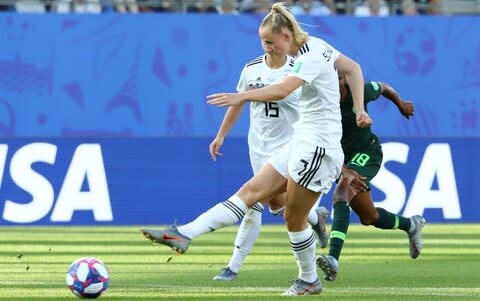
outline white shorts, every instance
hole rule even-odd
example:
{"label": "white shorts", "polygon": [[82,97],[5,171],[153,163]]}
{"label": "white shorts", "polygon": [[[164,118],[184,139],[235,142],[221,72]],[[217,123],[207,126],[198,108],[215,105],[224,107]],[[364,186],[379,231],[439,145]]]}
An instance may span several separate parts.
{"label": "white shorts", "polygon": [[250,148],[249,151],[249,156],[253,173],[254,175],[258,173],[258,172],[265,163],[267,163],[268,159],[272,156],[263,155],[253,151]]}
{"label": "white shorts", "polygon": [[[256,175],[263,166],[264,165],[269,161],[269,159],[281,151],[282,147],[278,147],[277,149],[273,149],[268,155],[264,153],[261,153],[254,151],[250,148],[249,149],[249,156],[252,169],[254,175]],[[284,177],[287,178],[287,176]]]}
{"label": "white shorts", "polygon": [[344,155],[341,147],[335,148],[326,148],[313,145],[296,137],[288,143],[277,153],[267,161],[281,174],[286,177],[289,176],[298,184],[310,190],[317,192],[328,193],[332,185],[340,176],[344,159]]}

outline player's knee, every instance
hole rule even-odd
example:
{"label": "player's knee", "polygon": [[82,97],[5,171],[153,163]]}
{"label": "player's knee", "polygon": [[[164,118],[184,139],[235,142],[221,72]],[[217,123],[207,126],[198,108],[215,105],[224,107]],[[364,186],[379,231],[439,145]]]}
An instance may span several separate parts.
{"label": "player's knee", "polygon": [[261,193],[261,189],[258,189],[255,184],[250,181],[244,183],[238,191],[237,194],[247,205],[247,206],[252,207],[259,199],[263,199]]}
{"label": "player's knee", "polygon": [[291,230],[301,228],[303,224],[306,219],[306,215],[305,217],[300,214],[293,212],[290,210],[288,214],[286,210],[283,216],[284,220],[286,226],[288,231],[300,231],[298,230]]}
{"label": "player's knee", "polygon": [[340,202],[346,202],[351,201],[348,199],[349,183],[342,177],[337,185],[334,192],[333,193],[333,202],[334,204]]}
{"label": "player's knee", "polygon": [[333,195],[333,202],[334,204],[340,202],[348,202],[348,186],[342,186],[344,187],[338,186]]}

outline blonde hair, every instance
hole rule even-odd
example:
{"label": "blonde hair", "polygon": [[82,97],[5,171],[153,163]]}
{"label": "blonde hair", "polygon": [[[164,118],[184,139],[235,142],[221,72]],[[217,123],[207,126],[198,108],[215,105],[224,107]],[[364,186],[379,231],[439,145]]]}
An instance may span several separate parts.
{"label": "blonde hair", "polygon": [[303,30],[300,26],[296,19],[287,7],[285,2],[280,2],[272,5],[270,12],[264,17],[260,25],[261,28],[267,25],[269,25],[273,33],[281,33],[282,29],[285,28],[289,30],[292,34],[294,39],[297,46],[302,46],[308,39],[308,33]]}

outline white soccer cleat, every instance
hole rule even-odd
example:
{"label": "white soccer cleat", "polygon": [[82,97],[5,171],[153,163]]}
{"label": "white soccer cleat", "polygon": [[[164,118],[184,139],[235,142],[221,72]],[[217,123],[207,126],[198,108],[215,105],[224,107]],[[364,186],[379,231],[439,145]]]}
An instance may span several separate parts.
{"label": "white soccer cleat", "polygon": [[317,224],[311,226],[317,235],[318,239],[319,246],[324,249],[327,245],[329,240],[329,234],[326,228],[326,224],[325,222],[329,214],[329,211],[324,207],[323,206],[316,208],[316,212],[318,216],[318,220]]}
{"label": "white soccer cleat", "polygon": [[171,247],[175,251],[182,254],[186,252],[192,240],[183,235],[179,232],[175,226],[172,226],[168,228],[163,230],[157,230],[148,228],[144,228],[140,229],[141,234],[153,242],[165,245]]}
{"label": "white soccer cleat", "polygon": [[334,281],[336,278],[338,270],[338,263],[337,259],[332,256],[328,255],[318,255],[316,258],[316,262],[318,267],[323,271],[324,275],[324,279],[328,281]]}
{"label": "white soccer cleat", "polygon": [[293,281],[291,287],[285,291],[282,295],[285,296],[292,296],[307,295],[320,294],[322,290],[322,285],[318,278],[314,283],[309,283],[299,278],[297,278],[297,279]]}
{"label": "white soccer cleat", "polygon": [[238,273],[233,272],[229,267],[227,267],[223,269],[222,270],[219,274],[214,277],[213,276],[213,280],[218,281],[233,281],[237,279],[238,277]]}
{"label": "white soccer cleat", "polygon": [[410,218],[411,222],[415,225],[415,227],[412,233],[408,233],[409,241],[409,249],[410,257],[414,259],[418,257],[420,255],[422,247],[423,247],[422,232],[424,226],[426,222],[426,221],[423,217],[419,215],[415,215]]}

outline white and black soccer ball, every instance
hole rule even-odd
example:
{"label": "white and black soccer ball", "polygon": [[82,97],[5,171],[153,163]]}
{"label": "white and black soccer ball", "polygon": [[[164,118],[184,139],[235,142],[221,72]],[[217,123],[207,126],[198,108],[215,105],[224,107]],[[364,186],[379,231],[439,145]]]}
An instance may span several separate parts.
{"label": "white and black soccer ball", "polygon": [[74,294],[82,298],[97,298],[109,287],[109,273],[107,268],[101,260],[91,257],[84,257],[78,259],[71,264],[66,276],[66,281],[67,285]]}

